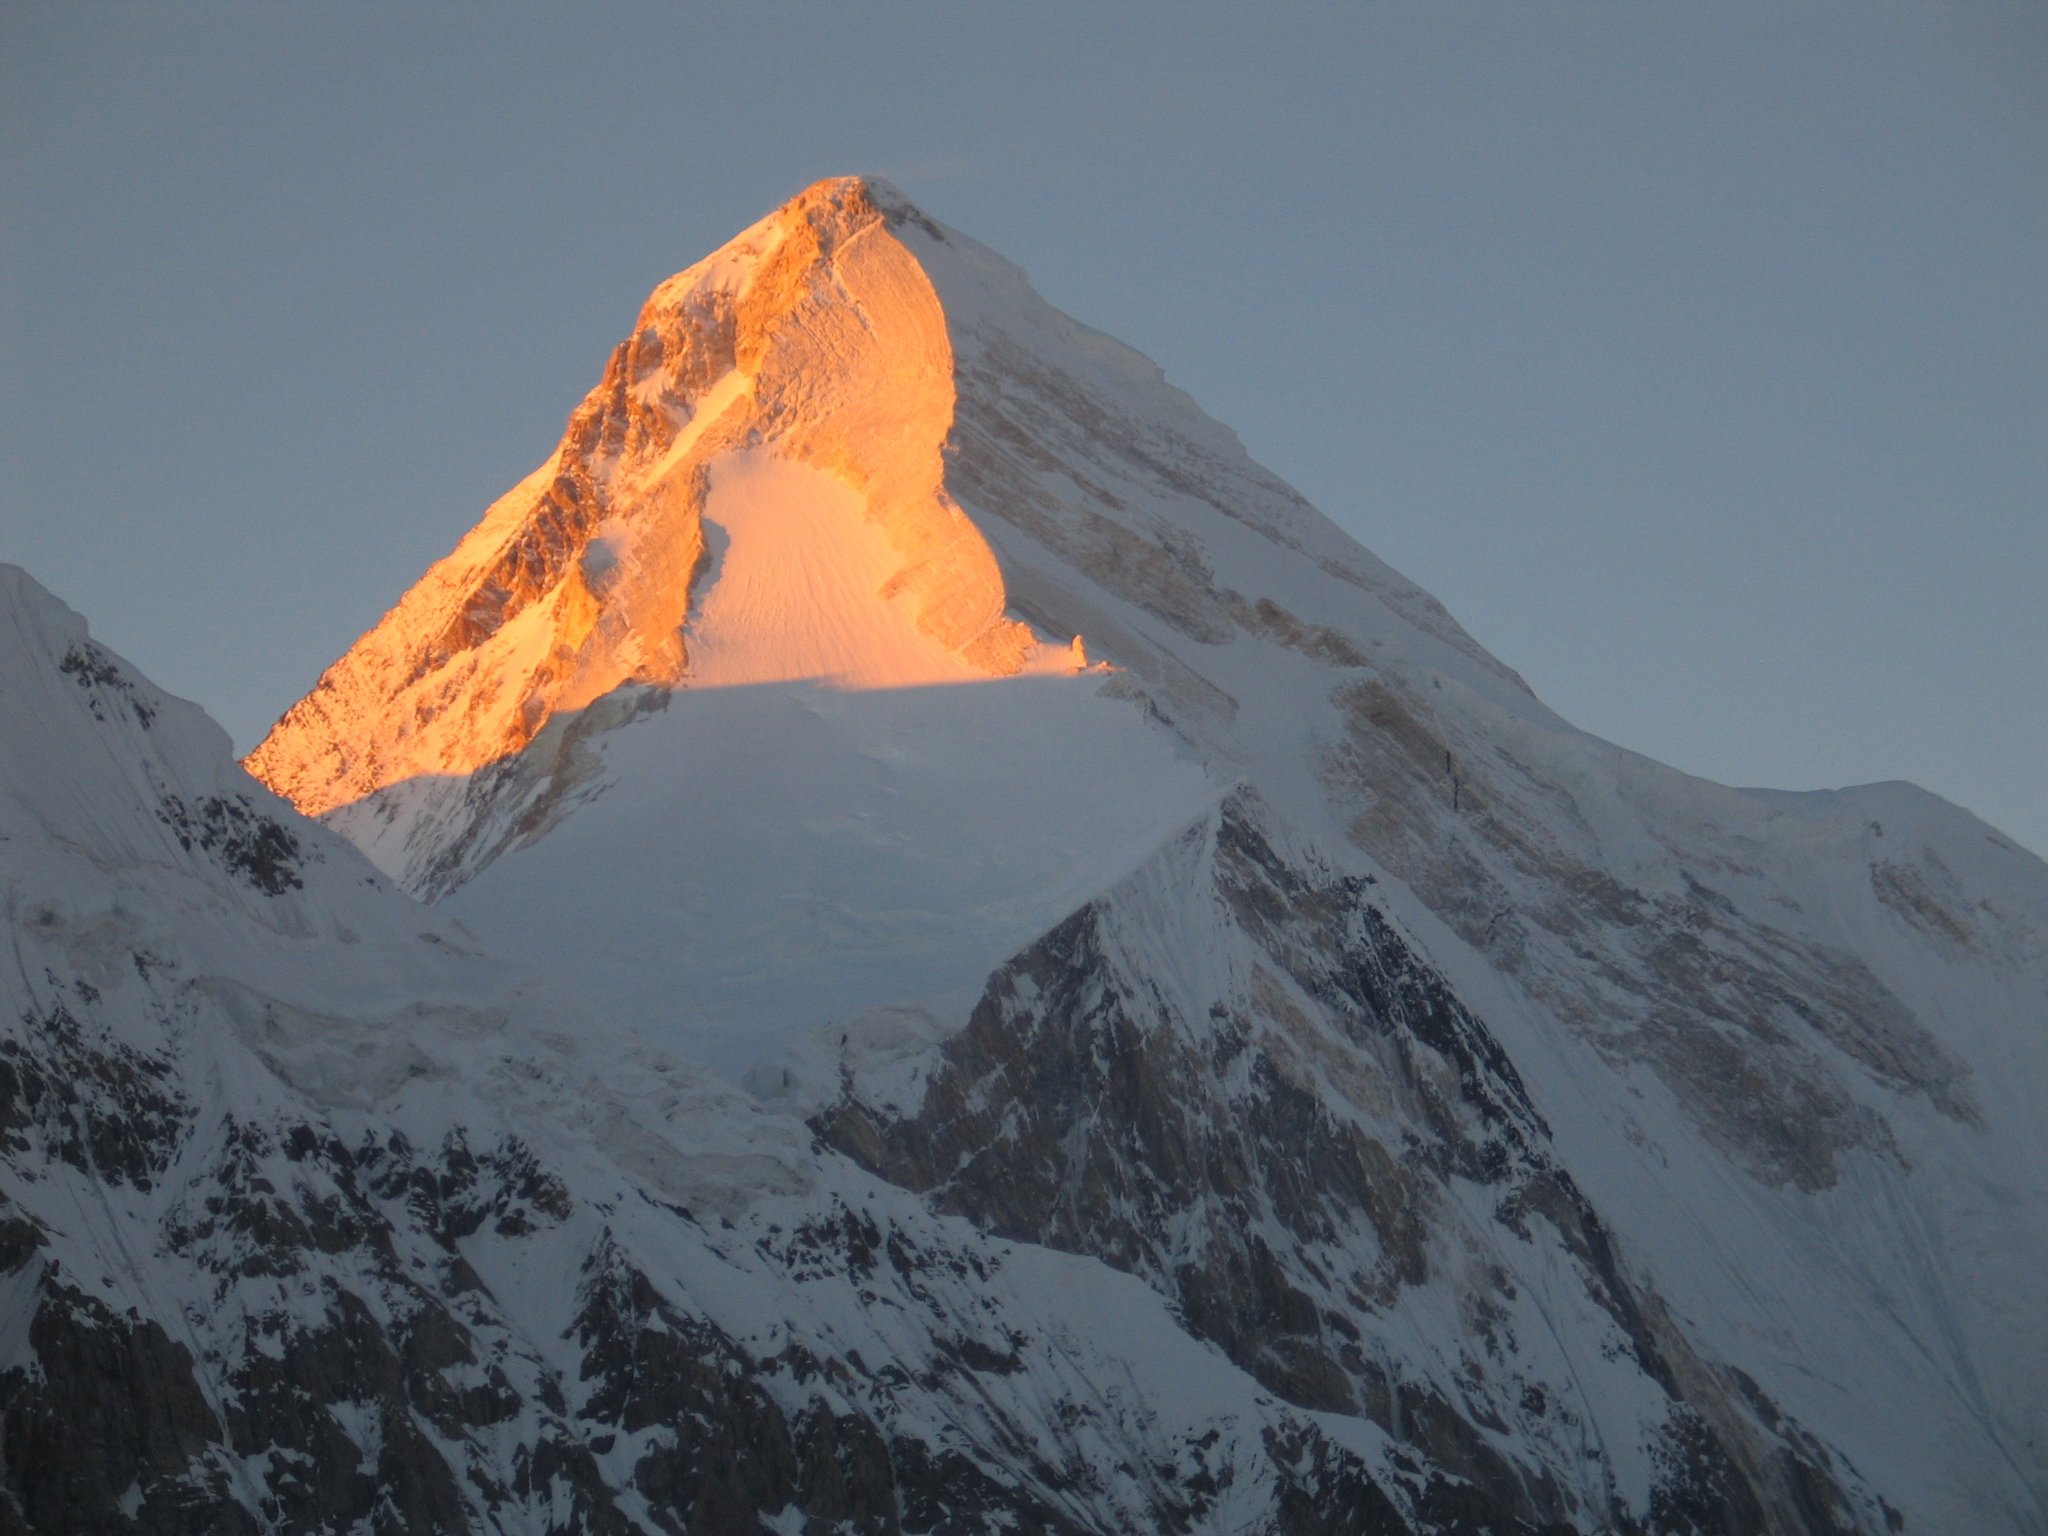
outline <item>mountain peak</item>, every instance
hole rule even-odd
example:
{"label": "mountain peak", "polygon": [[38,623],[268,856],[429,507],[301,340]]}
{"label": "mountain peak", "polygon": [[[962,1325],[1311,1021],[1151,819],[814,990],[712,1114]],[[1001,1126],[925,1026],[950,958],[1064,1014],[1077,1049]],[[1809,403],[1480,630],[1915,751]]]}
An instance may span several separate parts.
{"label": "mountain peak", "polygon": [[[621,684],[730,685],[811,676],[848,686],[888,686],[1013,673],[1039,660],[1040,640],[1012,617],[993,551],[944,489],[940,449],[953,418],[953,359],[945,317],[922,267],[886,229],[891,218],[930,224],[888,184],[855,176],[818,182],[702,261],[658,285],[547,461],[516,488],[291,710],[250,757],[250,768],[316,814],[410,777],[467,774],[522,747],[560,712],[579,710]],[[373,717],[391,722],[370,752],[348,744]]]}
{"label": "mountain peak", "polygon": [[868,212],[924,218],[924,214],[914,206],[900,188],[883,178],[868,173],[818,178],[785,204],[785,209],[827,206],[855,215]]}
{"label": "mountain peak", "polygon": [[851,221],[878,215],[892,225],[910,223],[934,232],[940,227],[893,182],[871,173],[821,178],[807,186],[777,212],[828,210]]}
{"label": "mountain peak", "polygon": [[817,262],[830,262],[844,245],[879,225],[891,231],[911,227],[944,244],[947,233],[894,185],[878,177],[853,175],[823,178],[813,182],[707,256],[658,285],[642,310],[641,327],[663,308],[699,293],[706,285],[744,289],[766,268],[779,263],[798,270]]}
{"label": "mountain peak", "polygon": [[[1074,651],[1124,671],[1184,739],[1224,749],[1237,698],[1176,648],[1248,640],[1332,662],[1364,654],[1296,605],[1335,615],[1360,599],[1419,656],[1527,709],[1527,692],[1425,596],[1389,571],[1264,469],[1142,355],[1056,311],[1002,258],[934,223],[885,180],[856,176],[818,181],[696,264],[657,285],[546,461],[510,492],[287,712],[246,763],[308,814],[322,815],[407,785],[443,798],[554,729],[547,752],[568,751],[581,714],[630,684],[665,691],[806,681],[868,690],[1087,670]],[[1322,574],[1296,597],[1218,585],[1214,553],[1245,547]]]}

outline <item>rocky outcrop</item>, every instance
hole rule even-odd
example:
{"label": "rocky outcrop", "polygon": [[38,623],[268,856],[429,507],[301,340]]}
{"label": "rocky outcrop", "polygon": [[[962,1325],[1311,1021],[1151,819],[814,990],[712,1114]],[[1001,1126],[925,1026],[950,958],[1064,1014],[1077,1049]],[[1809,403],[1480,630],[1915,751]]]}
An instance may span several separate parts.
{"label": "rocky outcrop", "polygon": [[[993,976],[966,1029],[940,1045],[914,1107],[875,1101],[854,1075],[813,1122],[827,1140],[872,1169],[1003,1236],[1068,1248],[1146,1277],[1187,1323],[1290,1403],[1371,1419],[1412,1455],[1403,1504],[1422,1530],[1494,1527],[1722,1532],[1880,1530],[1881,1506],[1848,1466],[1696,1353],[1640,1279],[1626,1272],[1608,1229],[1551,1150],[1550,1134],[1499,1042],[1376,906],[1369,879],[1341,876],[1285,840],[1256,796],[1241,791],[1150,870],[1076,914]],[[1652,1404],[1658,1428],[1648,1502],[1633,1508],[1613,1467]],[[1805,1514],[1781,1509],[1788,1481],[1826,1490]],[[1578,1477],[1535,1447],[1579,1445]],[[1550,1354],[1568,1330],[1587,1340],[1585,1358]]]}
{"label": "rocky outcrop", "polygon": [[[593,1205],[516,1137],[479,1146],[459,1130],[428,1147],[368,1116],[349,1126],[262,1110],[215,1120],[181,1094],[179,1116],[101,1114],[94,1137],[156,1173],[154,1219],[116,1210],[100,1228],[14,1217],[6,1223],[7,1310],[28,1320],[0,1368],[0,1510],[30,1531],[821,1531],[905,1532],[1322,1529],[1343,1515],[1340,1490],[1375,1486],[1364,1467],[1305,1420],[1269,1412],[1266,1430],[1225,1441],[1217,1421],[1171,1435],[1144,1413],[1097,1400],[1103,1361],[1019,1304],[1003,1250],[919,1216],[913,1203],[827,1195],[731,1219],[650,1202],[644,1190]],[[115,1165],[37,1127],[14,1141],[7,1177],[34,1206],[63,1211],[84,1191],[125,1187]],[[745,1340],[715,1316],[721,1292],[745,1294],[757,1329]]]}

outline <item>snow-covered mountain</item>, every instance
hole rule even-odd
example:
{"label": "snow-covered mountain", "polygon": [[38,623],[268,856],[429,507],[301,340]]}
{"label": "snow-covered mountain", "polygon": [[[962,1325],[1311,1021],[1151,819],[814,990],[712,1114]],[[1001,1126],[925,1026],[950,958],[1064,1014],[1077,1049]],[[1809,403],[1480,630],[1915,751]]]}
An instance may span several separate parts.
{"label": "snow-covered mountain", "polygon": [[[24,1049],[133,1053],[123,1104],[165,1087],[145,1186],[115,1179],[32,1114],[9,1162],[39,1237],[15,1274],[101,1274],[92,1330],[166,1330],[216,1430],[176,1442],[211,1498],[283,1521],[308,1473],[238,1407],[272,1356],[370,1471],[393,1445],[429,1444],[461,1503],[351,1506],[330,1518],[529,1529],[616,1518],[671,1529],[2048,1532],[2048,868],[1965,814],[1905,784],[1800,796],[1710,786],[1575,731],[1443,612],[1273,478],[1139,355],[1051,310],[1005,262],[870,180],[823,182],[657,290],[556,448],[281,720],[247,766],[435,909],[423,911],[222,763],[217,737],[166,767],[158,697],[16,582],[31,639],[1,702],[39,742],[84,732],[121,776],[72,783],[49,745],[5,759],[40,842],[6,874],[55,918],[22,966]],[[411,1359],[404,1294],[458,1318],[475,1372],[500,1372],[498,1408],[398,1373],[382,1398],[336,1396],[332,1338]],[[242,1237],[194,1249],[184,1208],[211,1198],[216,1229],[270,1233],[290,1211],[308,1232],[292,1297],[246,1304]],[[172,933],[218,1009],[85,956],[127,952],[105,913]],[[367,1237],[328,1250],[305,1212],[340,1201]],[[610,1275],[620,1279],[609,1356],[579,1320]],[[735,1395],[621,1405],[676,1373]],[[21,1382],[62,1378],[29,1328]],[[226,1162],[246,1119],[271,1150]],[[292,1157],[301,1123],[329,1162]]]}
{"label": "snow-covered mountain", "polygon": [[15,568],[0,566],[0,882],[12,952],[0,981],[0,1530],[39,1532],[1391,1531],[1447,1491],[1443,1475],[1373,1423],[1286,1404],[1188,1330],[1155,1289],[1092,1258],[1001,1238],[862,1168],[804,1126],[580,1008],[395,889],[351,848],[246,777],[218,727],[91,640],[84,623]]}

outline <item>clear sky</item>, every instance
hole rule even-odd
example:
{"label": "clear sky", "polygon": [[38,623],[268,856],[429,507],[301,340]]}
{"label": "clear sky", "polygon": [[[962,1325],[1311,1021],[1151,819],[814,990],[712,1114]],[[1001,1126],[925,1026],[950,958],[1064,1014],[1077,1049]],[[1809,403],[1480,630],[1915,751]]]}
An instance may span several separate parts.
{"label": "clear sky", "polygon": [[55,5],[0,2],[0,552],[27,567],[163,684],[208,706],[244,748],[505,489],[542,459],[649,289],[820,175],[873,171],[1026,267],[1049,300],[1140,348],[1339,523],[1427,588],[1567,717],[1613,740],[1718,780],[1796,788],[1911,777],[2048,852],[2048,8],[2037,5],[983,6]]}

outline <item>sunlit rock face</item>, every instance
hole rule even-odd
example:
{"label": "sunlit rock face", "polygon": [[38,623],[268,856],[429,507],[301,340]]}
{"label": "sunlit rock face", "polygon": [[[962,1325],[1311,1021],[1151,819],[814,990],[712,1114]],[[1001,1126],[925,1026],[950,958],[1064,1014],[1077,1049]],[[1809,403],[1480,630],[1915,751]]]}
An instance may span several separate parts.
{"label": "sunlit rock face", "polygon": [[[1220,1360],[1335,1433],[1360,1465],[1275,1428],[1276,1456],[1329,1474],[1291,1516],[1303,1529],[1757,1531],[2048,1529],[2048,1338],[2038,1300],[2048,1249],[2048,869],[1967,815],[1906,784],[1792,795],[1708,785],[1571,728],[1443,611],[1276,479],[1142,356],[1050,308],[1014,267],[872,181],[823,182],[656,292],[557,450],[282,719],[249,767],[487,943],[553,970],[635,1040],[689,1056],[875,1179],[976,1230],[1129,1275]],[[1204,1508],[1188,1528],[1263,1529]]]}

